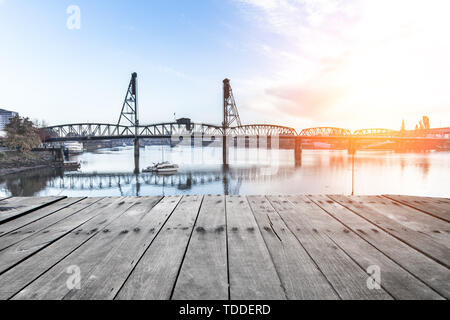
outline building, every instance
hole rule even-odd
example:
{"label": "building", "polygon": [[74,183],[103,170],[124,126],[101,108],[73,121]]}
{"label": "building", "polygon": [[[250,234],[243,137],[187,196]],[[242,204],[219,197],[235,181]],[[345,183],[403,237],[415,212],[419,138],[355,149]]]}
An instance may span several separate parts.
{"label": "building", "polygon": [[4,131],[4,130],[6,126],[9,122],[11,118],[18,115],[18,113],[13,111],[3,110],[5,109],[0,109],[0,131]]}

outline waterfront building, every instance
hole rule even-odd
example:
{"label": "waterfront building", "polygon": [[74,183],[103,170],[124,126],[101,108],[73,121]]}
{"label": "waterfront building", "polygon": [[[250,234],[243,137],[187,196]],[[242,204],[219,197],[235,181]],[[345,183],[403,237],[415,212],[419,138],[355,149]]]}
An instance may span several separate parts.
{"label": "waterfront building", "polygon": [[4,109],[0,109],[0,131],[4,131],[4,130],[6,126],[9,122],[11,118],[18,115],[18,113],[13,111],[9,111]]}

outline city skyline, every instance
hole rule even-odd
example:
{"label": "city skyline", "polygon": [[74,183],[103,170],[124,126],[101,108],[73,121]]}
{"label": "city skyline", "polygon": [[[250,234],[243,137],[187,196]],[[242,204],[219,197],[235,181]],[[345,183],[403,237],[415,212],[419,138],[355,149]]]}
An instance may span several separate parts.
{"label": "city skyline", "polygon": [[[155,123],[173,120],[174,114],[178,117],[188,117],[197,122],[221,123],[222,78],[230,78],[243,123],[277,123],[298,129],[316,126],[339,126],[353,130],[368,127],[400,128],[403,118],[407,129],[412,129],[425,114],[430,117],[432,127],[448,126],[450,101],[445,86],[450,65],[446,58],[450,52],[450,41],[445,37],[445,12],[449,5],[444,1],[432,1],[432,5],[419,1],[378,2],[362,1],[264,1],[242,0],[190,2],[171,1],[162,3],[137,1],[132,5],[105,2],[71,1],[30,3],[23,1],[2,0],[0,4],[0,38],[6,50],[0,51],[0,108],[16,111],[25,116],[52,124],[83,122],[116,123],[131,72],[138,72],[140,118],[142,123]],[[67,8],[74,5],[80,9],[80,28],[68,29],[68,20],[72,14]],[[381,12],[385,16],[380,24]]]}

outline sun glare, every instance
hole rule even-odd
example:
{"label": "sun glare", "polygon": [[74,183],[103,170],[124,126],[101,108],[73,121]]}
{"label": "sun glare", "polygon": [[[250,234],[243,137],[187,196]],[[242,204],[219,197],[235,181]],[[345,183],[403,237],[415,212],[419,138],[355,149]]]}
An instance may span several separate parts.
{"label": "sun glare", "polygon": [[[436,115],[450,106],[447,87],[450,70],[450,38],[446,34],[450,27],[450,19],[446,19],[450,8],[450,1],[437,0],[426,2],[417,0],[377,1],[355,1],[356,12],[349,13],[342,8],[328,15],[324,14],[319,25],[309,25],[308,32],[302,32],[296,40],[296,53],[282,53],[278,59],[284,62],[284,70],[279,70],[280,80],[272,86],[298,88],[299,93],[309,88],[313,92],[309,95],[293,94],[290,103],[297,105],[297,112],[292,113],[304,124],[304,119],[311,116],[311,123],[320,123],[328,115],[335,125],[353,128],[372,126],[399,129],[402,119],[407,119],[407,125],[411,130],[422,115]],[[286,27],[278,32],[291,36],[293,32],[287,31]],[[310,95],[314,93],[322,98],[311,99]],[[326,101],[326,105],[319,105],[316,101]],[[316,110],[308,113],[304,112],[308,109]],[[304,25],[296,30],[305,30]]]}
{"label": "sun glare", "polygon": [[[434,5],[425,7],[422,1],[391,1],[388,6],[380,6],[376,4],[368,5],[368,14],[361,24],[355,26],[361,37],[357,45],[352,48],[350,56],[341,67],[335,77],[345,88],[348,94],[346,99],[352,106],[354,112],[365,111],[374,116],[373,121],[387,126],[392,125],[383,112],[389,112],[391,118],[407,117],[422,112],[424,114],[445,103],[448,98],[444,86],[448,81],[450,66],[448,59],[450,55],[450,41],[445,35],[445,30],[450,30],[450,21],[444,17],[450,6],[448,2],[436,1]],[[382,10],[385,14],[378,12]]]}

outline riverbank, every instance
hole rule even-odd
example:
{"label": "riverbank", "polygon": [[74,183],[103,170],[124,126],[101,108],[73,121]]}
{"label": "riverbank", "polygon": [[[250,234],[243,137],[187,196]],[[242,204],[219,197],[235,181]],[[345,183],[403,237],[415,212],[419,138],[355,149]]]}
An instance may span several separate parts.
{"label": "riverbank", "polygon": [[45,168],[49,168],[52,166],[46,165],[38,165],[34,166],[28,167],[6,168],[1,168],[0,171],[0,177],[18,173],[26,172],[34,170],[45,169]]}
{"label": "riverbank", "polygon": [[27,171],[39,169],[52,167],[55,165],[55,161],[54,156],[51,152],[41,151],[26,153],[19,153],[15,151],[6,151],[4,152],[0,152],[0,176],[3,176]]}

